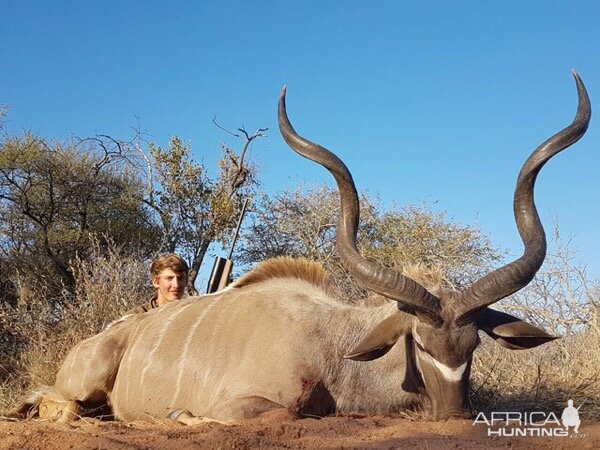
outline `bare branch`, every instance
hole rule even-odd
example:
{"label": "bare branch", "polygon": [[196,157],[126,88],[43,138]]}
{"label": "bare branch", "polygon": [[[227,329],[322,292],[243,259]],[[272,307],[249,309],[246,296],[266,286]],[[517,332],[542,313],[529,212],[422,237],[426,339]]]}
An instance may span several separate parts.
{"label": "bare branch", "polygon": [[218,128],[235,137],[240,138],[241,138],[241,136],[227,129],[222,126],[216,121],[217,117],[216,115],[215,115],[212,121]]}

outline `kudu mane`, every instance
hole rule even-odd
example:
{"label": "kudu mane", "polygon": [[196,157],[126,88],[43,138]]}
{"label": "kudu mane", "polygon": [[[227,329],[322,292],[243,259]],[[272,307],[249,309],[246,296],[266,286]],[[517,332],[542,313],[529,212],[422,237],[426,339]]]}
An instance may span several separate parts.
{"label": "kudu mane", "polygon": [[233,288],[241,288],[275,279],[283,279],[290,278],[305,281],[321,289],[329,295],[336,296],[337,290],[332,282],[328,273],[321,264],[304,258],[295,259],[288,257],[277,257],[262,262],[255,268],[234,282],[231,286]]}
{"label": "kudu mane", "polygon": [[[253,269],[231,284],[231,288],[239,289],[263,282],[278,279],[293,279],[307,282],[322,290],[330,296],[339,298],[340,294],[326,269],[318,262],[305,258],[275,257],[262,262]],[[453,286],[447,281],[443,268],[437,266],[429,267],[422,264],[409,264],[402,269],[402,273],[418,283],[433,295],[440,296],[444,292],[455,290]],[[376,294],[361,301],[366,306],[379,306],[392,300],[384,296]]]}

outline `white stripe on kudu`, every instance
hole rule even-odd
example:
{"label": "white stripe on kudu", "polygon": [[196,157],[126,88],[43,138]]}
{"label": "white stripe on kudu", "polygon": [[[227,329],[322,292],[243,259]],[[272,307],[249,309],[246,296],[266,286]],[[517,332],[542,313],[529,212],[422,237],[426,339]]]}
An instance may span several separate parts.
{"label": "white stripe on kudu", "polygon": [[[199,328],[206,325],[203,321],[204,318],[216,303],[214,300],[212,303],[207,305],[207,306],[197,318],[192,328],[188,331],[188,335],[182,349],[181,355],[177,364],[178,372],[177,381],[171,403],[174,405],[181,391],[183,376],[186,370],[186,367],[188,355],[194,336]],[[203,302],[208,300],[202,299]]]}
{"label": "white stripe on kudu", "polygon": [[431,359],[436,367],[441,373],[446,380],[451,381],[457,382],[461,380],[467,366],[467,362],[463,363],[461,366],[454,368],[448,366],[431,357]]}
{"label": "white stripe on kudu", "polygon": [[[447,381],[456,382],[460,381],[465,371],[467,366],[467,362],[466,362],[459,366],[454,368],[448,366],[434,358],[434,357],[425,351],[423,351],[417,347],[418,352],[424,359],[433,364]],[[413,330],[413,335],[416,342],[423,348],[423,343],[421,338],[415,330]]]}

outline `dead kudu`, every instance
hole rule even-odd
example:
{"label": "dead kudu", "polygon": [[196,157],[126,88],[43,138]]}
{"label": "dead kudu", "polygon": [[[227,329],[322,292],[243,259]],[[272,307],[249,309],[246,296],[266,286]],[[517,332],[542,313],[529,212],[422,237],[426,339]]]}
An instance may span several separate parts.
{"label": "dead kudu", "polygon": [[66,421],[79,416],[81,409],[109,403],[115,418],[126,421],[171,417],[190,424],[213,420],[229,423],[281,407],[301,416],[321,416],[332,413],[396,413],[405,410],[418,410],[437,420],[465,416],[472,355],[479,343],[478,330],[483,330],[499,344],[510,349],[525,349],[538,346],[556,338],[517,318],[488,307],[529,284],[546,256],[545,234],[534,204],[534,184],[541,167],[552,157],[578,140],[586,131],[591,115],[590,101],[580,77],[575,73],[579,102],[574,122],[538,147],[526,161],[518,177],[514,200],[515,219],[525,247],[522,257],[488,274],[462,292],[425,287],[407,276],[367,261],[356,250],[356,236],[359,219],[359,202],[351,174],[341,160],[330,151],[297,135],[287,117],[284,88],[279,104],[279,126],[285,141],[299,154],[325,167],[335,177],[341,197],[341,210],[337,232],[337,248],[344,265],[361,285],[390,300],[376,306],[356,305],[338,297],[321,266],[304,260],[270,259],[219,293],[173,303],[149,312],[123,318],[99,334],[78,344],[69,354],[58,372],[55,385],[33,395],[18,412],[37,406],[40,416]]}

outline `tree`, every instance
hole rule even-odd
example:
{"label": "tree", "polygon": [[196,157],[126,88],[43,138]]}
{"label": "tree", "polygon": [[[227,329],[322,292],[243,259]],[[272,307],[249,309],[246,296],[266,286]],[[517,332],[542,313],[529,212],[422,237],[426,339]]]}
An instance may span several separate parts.
{"label": "tree", "polygon": [[573,237],[566,237],[561,234],[557,220],[555,217],[548,253],[542,266],[531,283],[521,290],[512,295],[500,304],[501,309],[521,317],[555,335],[572,335],[593,329],[600,331],[598,320],[598,315],[600,286],[597,279],[591,277],[585,264],[578,260],[577,253],[574,249]]}
{"label": "tree", "polygon": [[62,286],[73,287],[75,283],[69,262],[77,255],[84,258],[88,251],[91,237],[110,236],[115,244],[137,248],[150,248],[157,239],[156,228],[142,203],[143,187],[128,163],[122,146],[116,141],[100,137],[53,144],[28,132],[20,137],[7,137],[0,144],[0,256],[11,261],[13,269],[61,290]]}
{"label": "tree", "polygon": [[188,282],[188,291],[195,293],[195,281],[209,246],[215,241],[227,239],[228,235],[233,229],[245,199],[251,195],[256,184],[256,169],[248,163],[247,158],[250,145],[257,139],[265,136],[266,129],[258,129],[252,136],[241,127],[239,133],[230,133],[234,136],[243,140],[243,147],[239,154],[227,146],[222,144],[222,156],[218,163],[220,172],[214,180],[209,177],[204,166],[195,162],[192,157],[191,148],[178,137],[172,137],[169,148],[165,149],[151,144],[148,152],[137,147],[147,164],[146,177],[147,188],[145,202],[158,216],[162,234],[161,252],[179,252],[190,263],[190,274]]}
{"label": "tree", "polygon": [[[140,248],[150,257],[162,252],[179,252],[190,264],[189,291],[195,293],[194,282],[209,245],[218,240],[226,240],[235,225],[241,206],[256,184],[256,170],[247,162],[250,145],[258,138],[265,136],[266,129],[258,129],[252,136],[241,127],[238,133],[230,133],[244,142],[239,153],[223,144],[218,175],[212,179],[203,165],[193,161],[190,148],[179,137],[173,137],[167,150],[152,144],[142,148],[142,135],[138,132],[131,141],[123,141],[104,135],[53,144],[30,133],[15,137],[4,137],[0,143],[0,262],[13,259],[15,269],[55,286],[55,291],[66,285],[70,290],[75,283],[70,266],[73,257],[85,258],[91,237],[103,236],[118,246]],[[6,284],[8,275],[0,280],[0,285]]]}
{"label": "tree", "polygon": [[439,268],[449,282],[456,287],[465,286],[492,270],[492,266],[503,258],[498,249],[493,246],[489,238],[475,227],[453,223],[447,220],[445,212],[434,213],[427,205],[409,205],[402,208],[393,207],[391,210],[383,212],[376,227],[376,234],[369,238],[373,244],[366,249],[365,255],[379,261],[383,264],[399,269],[403,266],[420,264],[429,267]]}
{"label": "tree", "polygon": [[[448,221],[444,213],[435,213],[425,206],[420,207],[412,206],[384,210],[377,201],[364,194],[361,197],[361,221],[359,226],[358,243],[359,250],[364,256],[385,266],[401,270],[404,266],[420,264],[441,270],[450,284],[460,286],[477,278],[501,258],[500,252],[490,244],[489,238],[473,227],[454,224]],[[298,189],[292,192],[284,192],[271,197],[264,196],[256,207],[252,224],[246,232],[239,257],[245,264],[252,264],[274,256],[305,257],[322,262],[348,296],[356,298],[367,293],[357,286],[342,265],[335,249],[335,234],[339,205],[338,193],[327,187],[320,187],[307,190]]]}

